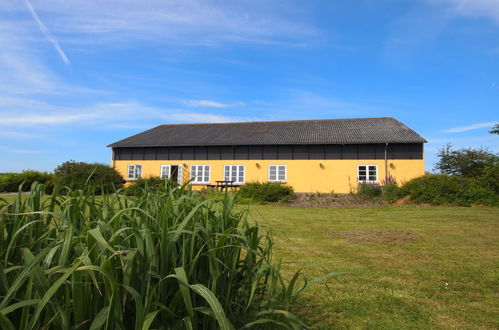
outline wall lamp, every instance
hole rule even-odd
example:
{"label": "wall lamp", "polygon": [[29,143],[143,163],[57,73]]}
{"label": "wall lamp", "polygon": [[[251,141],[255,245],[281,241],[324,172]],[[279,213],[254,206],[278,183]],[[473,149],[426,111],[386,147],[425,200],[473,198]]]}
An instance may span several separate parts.
{"label": "wall lamp", "polygon": [[259,168],[261,167],[259,163],[255,163],[256,167]]}
{"label": "wall lamp", "polygon": [[321,169],[324,169],[325,167],[326,166],[322,163],[319,164],[319,165]]}

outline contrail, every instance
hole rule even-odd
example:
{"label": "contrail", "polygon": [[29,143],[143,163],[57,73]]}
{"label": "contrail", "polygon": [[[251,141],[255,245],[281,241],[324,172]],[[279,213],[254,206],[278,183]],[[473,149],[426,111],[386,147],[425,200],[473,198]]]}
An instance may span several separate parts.
{"label": "contrail", "polygon": [[32,16],[39,26],[39,27],[41,31],[44,35],[52,44],[61,57],[63,61],[67,64],[71,64],[68,58],[57,40],[53,38],[47,28],[40,19],[29,0],[24,0],[25,3]]}

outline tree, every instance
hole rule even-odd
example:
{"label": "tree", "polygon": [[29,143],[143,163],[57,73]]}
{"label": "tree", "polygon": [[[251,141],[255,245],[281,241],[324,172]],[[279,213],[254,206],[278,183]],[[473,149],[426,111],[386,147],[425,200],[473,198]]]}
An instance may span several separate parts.
{"label": "tree", "polygon": [[495,124],[491,131],[488,132],[492,134],[498,134],[499,136],[499,124]]}
{"label": "tree", "polygon": [[457,150],[453,150],[451,145],[449,144],[439,150],[438,154],[439,160],[435,166],[435,170],[437,170],[444,174],[453,175],[461,175],[467,177],[477,177],[482,175],[487,168],[497,166],[499,163],[499,155],[482,148],[478,149],[464,148]]}

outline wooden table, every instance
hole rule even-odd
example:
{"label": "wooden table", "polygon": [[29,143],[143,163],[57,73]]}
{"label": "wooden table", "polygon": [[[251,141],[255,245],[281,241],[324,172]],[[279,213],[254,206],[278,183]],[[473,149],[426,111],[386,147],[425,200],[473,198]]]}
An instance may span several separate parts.
{"label": "wooden table", "polygon": [[216,180],[216,189],[219,190],[223,191],[224,189],[226,190],[230,187],[235,187],[234,182],[235,181],[229,180]]}

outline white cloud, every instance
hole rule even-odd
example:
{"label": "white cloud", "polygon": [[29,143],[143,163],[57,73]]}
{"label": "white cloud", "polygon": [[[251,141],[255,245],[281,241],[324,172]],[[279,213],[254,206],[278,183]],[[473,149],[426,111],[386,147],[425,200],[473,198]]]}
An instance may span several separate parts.
{"label": "white cloud", "polygon": [[184,122],[218,122],[243,121],[247,118],[225,116],[217,114],[202,112],[192,112],[179,109],[152,107],[135,102],[109,103],[100,103],[88,106],[59,106],[29,99],[6,97],[0,97],[0,116],[4,119],[0,120],[0,127],[32,127],[40,125],[62,125],[71,124],[81,126],[111,124],[115,127],[141,124],[150,122],[159,123]]}
{"label": "white cloud", "polygon": [[16,153],[27,154],[33,154],[46,152],[41,150],[36,150],[22,149],[0,146],[0,150],[1,150],[4,152]]}
{"label": "white cloud", "polygon": [[213,101],[207,100],[188,100],[190,101],[186,101],[186,104],[190,106],[197,107],[203,107],[222,108],[227,107],[231,105],[231,104]]}
{"label": "white cloud", "polygon": [[24,131],[4,130],[0,130],[0,138],[5,140],[20,139],[32,139],[39,138],[41,137],[37,134],[28,133]]}
{"label": "white cloud", "polygon": [[431,3],[436,4],[442,4],[448,7],[451,14],[460,16],[477,17],[487,17],[499,23],[499,0],[427,0]]}
{"label": "white cloud", "polygon": [[[31,0],[39,15],[58,37],[68,43],[91,43],[102,42],[109,46],[115,46],[142,40],[147,41],[192,45],[218,45],[228,43],[256,43],[297,42],[301,44],[309,41],[310,37],[318,34],[316,29],[307,22],[306,11],[289,2],[284,6],[276,1],[263,0],[243,1],[155,0],[142,1],[130,0],[111,1],[85,0],[62,1],[58,0]],[[4,12],[18,13],[22,10],[16,2],[0,4]]]}
{"label": "white cloud", "polygon": [[459,133],[478,129],[485,128],[491,128],[497,123],[499,123],[496,121],[489,121],[491,122],[487,122],[477,123],[469,125],[451,128],[443,131],[445,133]]}
{"label": "white cloud", "polygon": [[180,122],[199,123],[216,123],[225,122],[244,121],[244,119],[240,118],[227,117],[222,115],[212,114],[201,113],[189,112],[177,112],[167,116],[167,118],[171,119],[174,121]]}

